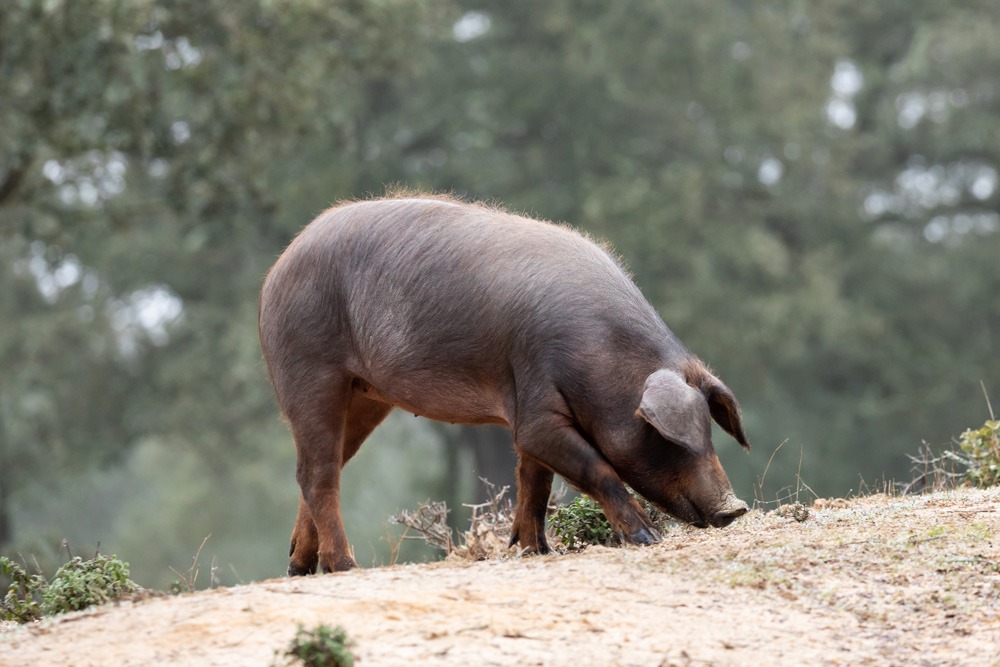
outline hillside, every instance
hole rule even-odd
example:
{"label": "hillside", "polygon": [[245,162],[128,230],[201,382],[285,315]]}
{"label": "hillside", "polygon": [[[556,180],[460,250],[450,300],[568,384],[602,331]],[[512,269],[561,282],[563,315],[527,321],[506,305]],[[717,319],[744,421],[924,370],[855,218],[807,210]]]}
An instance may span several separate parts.
{"label": "hillside", "polygon": [[590,548],[581,553],[472,563],[451,562],[366,569],[344,574],[276,580],[173,597],[152,598],[62,616],[37,624],[0,630],[0,665],[271,665],[295,633],[297,625],[341,624],[356,641],[360,665],[785,665],[789,664],[900,665],[1000,665],[1000,488],[986,491],[963,490],[909,498],[874,496],[851,500],[817,501],[806,518],[755,511],[725,530],[702,531],[681,526],[669,532],[661,544],[647,548]]}

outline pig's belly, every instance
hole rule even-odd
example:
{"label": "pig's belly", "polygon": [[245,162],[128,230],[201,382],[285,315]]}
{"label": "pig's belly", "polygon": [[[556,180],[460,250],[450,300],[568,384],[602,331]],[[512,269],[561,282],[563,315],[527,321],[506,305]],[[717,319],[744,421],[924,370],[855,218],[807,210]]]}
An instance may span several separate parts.
{"label": "pig's belly", "polygon": [[353,383],[354,391],[369,398],[395,406],[419,416],[443,422],[463,424],[496,424],[510,427],[512,410],[502,391],[496,388],[474,383],[465,378],[429,373],[415,372],[402,377],[373,382],[358,378]]}

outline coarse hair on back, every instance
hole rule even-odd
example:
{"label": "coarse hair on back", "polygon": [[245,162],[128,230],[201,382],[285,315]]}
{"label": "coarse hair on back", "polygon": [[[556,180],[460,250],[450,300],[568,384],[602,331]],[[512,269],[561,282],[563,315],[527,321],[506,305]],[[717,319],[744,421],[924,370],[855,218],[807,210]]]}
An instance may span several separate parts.
{"label": "coarse hair on back", "polygon": [[397,182],[385,185],[383,194],[369,193],[360,197],[339,199],[329,208],[327,212],[352,204],[403,199],[410,199],[434,201],[475,208],[488,212],[524,218],[553,225],[575,233],[596,245],[609,255],[616,264],[623,270],[630,280],[634,280],[634,276],[621,255],[607,239],[600,238],[587,231],[578,228],[567,222],[555,221],[526,212],[521,212],[509,209],[497,198],[486,200],[479,199],[470,201],[453,191],[437,192],[423,190]]}
{"label": "coarse hair on back", "polygon": [[352,204],[393,200],[400,199],[410,199],[434,201],[474,207],[501,212],[506,212],[503,206],[496,200],[488,202],[478,200],[471,202],[467,201],[462,195],[457,194],[453,191],[437,192],[423,190],[400,183],[393,183],[385,186],[381,194],[371,192],[358,197],[340,198],[329,208],[333,209]]}

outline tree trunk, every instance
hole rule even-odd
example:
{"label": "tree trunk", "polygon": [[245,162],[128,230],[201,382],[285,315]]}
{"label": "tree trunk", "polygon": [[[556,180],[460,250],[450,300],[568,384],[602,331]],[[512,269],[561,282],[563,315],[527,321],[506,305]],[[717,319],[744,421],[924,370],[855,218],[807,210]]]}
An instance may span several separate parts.
{"label": "tree trunk", "polygon": [[[504,485],[510,488],[507,497],[513,502],[515,497],[516,459],[509,431],[501,427],[489,426],[462,426],[458,428],[432,421],[442,439],[445,462],[445,477],[442,491],[449,509],[448,524],[457,531],[465,530],[468,525],[468,509],[463,505],[484,503],[490,499],[489,488],[478,479],[484,478],[494,485],[498,492]],[[472,498],[465,497],[464,491],[471,475],[474,480]],[[463,450],[472,453],[472,471],[468,469]]]}
{"label": "tree trunk", "polygon": [[463,500],[460,496],[460,477],[461,473],[460,456],[461,441],[449,431],[441,428],[446,466],[444,485],[445,489],[445,502],[450,510],[447,516],[447,523],[454,530],[462,530],[458,515],[462,507]]}
{"label": "tree trunk", "polygon": [[[472,449],[473,455],[474,474],[479,478],[484,478],[496,486],[497,491],[504,486],[510,487],[508,497],[513,500],[516,487],[516,457],[510,432],[505,428],[494,426],[466,426],[461,429],[461,439],[464,444]],[[474,503],[489,501],[489,490],[485,484],[477,483]]]}

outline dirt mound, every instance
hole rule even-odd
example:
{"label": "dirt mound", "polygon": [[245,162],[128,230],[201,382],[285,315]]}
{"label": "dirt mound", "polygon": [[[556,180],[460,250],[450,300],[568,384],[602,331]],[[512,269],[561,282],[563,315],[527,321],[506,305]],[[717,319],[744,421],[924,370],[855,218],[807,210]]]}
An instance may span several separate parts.
{"label": "dirt mound", "polygon": [[1000,490],[965,490],[911,498],[868,497],[851,501],[821,501],[812,506],[765,514],[756,510],[725,530],[702,531],[678,526],[653,548],[591,548],[581,553],[473,563],[449,562],[361,570],[343,574],[294,579],[276,579],[245,586],[108,606],[0,631],[0,665],[270,665],[287,646],[299,625],[343,625],[354,640],[361,665],[743,665],[747,664],[1000,665]]}

